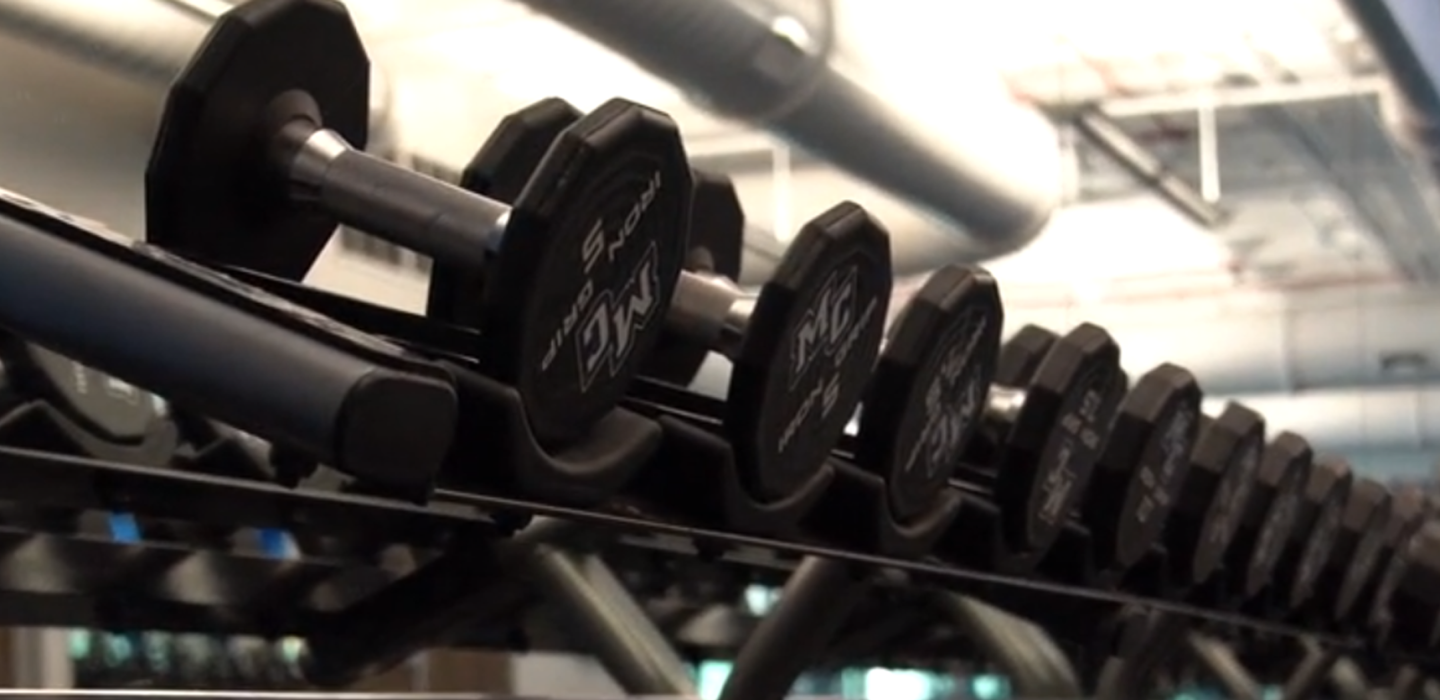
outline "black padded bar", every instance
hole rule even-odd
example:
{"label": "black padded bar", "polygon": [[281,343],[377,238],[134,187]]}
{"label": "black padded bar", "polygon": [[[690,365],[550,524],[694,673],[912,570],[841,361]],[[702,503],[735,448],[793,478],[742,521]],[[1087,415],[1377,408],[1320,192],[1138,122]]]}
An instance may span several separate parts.
{"label": "black padded bar", "polygon": [[[129,246],[94,234],[98,229],[24,199],[0,192],[0,325],[48,348],[271,441],[295,449],[349,473],[383,483],[422,484],[437,470],[444,454],[454,410],[453,390],[439,378],[417,375],[284,326],[124,260]],[[432,436],[441,445],[418,454],[410,451],[416,436]],[[204,277],[175,260],[163,260],[172,271]],[[234,280],[225,280],[238,297],[246,294]],[[397,462],[414,471],[411,475],[397,469]]]}

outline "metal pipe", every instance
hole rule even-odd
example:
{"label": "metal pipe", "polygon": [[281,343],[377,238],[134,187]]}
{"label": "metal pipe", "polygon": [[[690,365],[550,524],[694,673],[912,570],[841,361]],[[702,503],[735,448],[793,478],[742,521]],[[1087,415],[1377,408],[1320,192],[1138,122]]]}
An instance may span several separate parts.
{"label": "metal pipe", "polygon": [[[841,73],[820,51],[824,42],[808,43],[779,28],[790,25],[783,14],[764,15],[735,2],[673,2],[669,0],[523,0],[526,4],[624,55],[648,71],[679,86],[714,111],[767,128],[797,146],[932,213],[952,226],[958,246],[945,246],[932,263],[936,266],[956,257],[972,259],[996,256],[1018,250],[1036,237],[1060,202],[1058,149],[1054,173],[1043,168],[1021,180],[1000,173],[1014,166],[978,154],[999,136],[991,130],[957,138],[923,124],[905,110],[904,98],[893,100]],[[1014,105],[1017,116],[1039,118],[1033,111]]]}
{"label": "metal pipe", "polygon": [[1230,698],[1237,700],[1262,700],[1262,687],[1242,665],[1228,646],[1218,640],[1193,632],[1188,634],[1186,640],[1188,649],[1195,660],[1219,682]]}
{"label": "metal pipe", "polygon": [[95,3],[60,0],[4,0],[0,5],[0,31],[57,50],[74,59],[142,82],[165,84],[173,78],[203,40],[209,24],[184,5],[159,0]]}
{"label": "metal pipe", "polygon": [[525,574],[542,592],[546,604],[556,606],[575,634],[581,638],[582,647],[593,653],[613,679],[630,695],[694,696],[696,690],[684,663],[654,627],[653,623],[607,567],[597,560],[588,561],[550,545],[539,545],[529,554]]}
{"label": "metal pipe", "polygon": [[[1440,81],[1440,51],[1433,40],[1434,28],[1440,21],[1440,6],[1427,0],[1341,0],[1341,5],[1369,41],[1370,47],[1385,69],[1392,83],[1397,110],[1391,127],[1398,130],[1399,140],[1431,176],[1431,184],[1440,185]],[[1436,207],[1433,203],[1427,212],[1433,216]],[[1422,281],[1434,283],[1433,277]]]}
{"label": "metal pipe", "polygon": [[781,595],[779,604],[765,616],[740,649],[719,700],[783,700],[803,672],[816,661],[869,589],[863,568],[850,562],[808,556],[791,574]]}
{"label": "metal pipe", "polygon": [[1118,165],[1176,209],[1202,227],[1213,229],[1226,222],[1227,214],[1137,142],[1111,117],[1097,106],[1079,108],[1071,117],[1072,123],[1080,133]]}
{"label": "metal pipe", "polygon": [[950,623],[954,624],[972,643],[984,659],[992,663],[1010,680],[1016,697],[1075,697],[1079,688],[1065,687],[1067,679],[1056,679],[1053,666],[1047,656],[1053,656],[1054,652],[1048,654],[1037,649],[1037,645],[1054,643],[1048,639],[1024,633],[1017,624],[1019,619],[972,598],[949,592],[935,592],[934,601]]}

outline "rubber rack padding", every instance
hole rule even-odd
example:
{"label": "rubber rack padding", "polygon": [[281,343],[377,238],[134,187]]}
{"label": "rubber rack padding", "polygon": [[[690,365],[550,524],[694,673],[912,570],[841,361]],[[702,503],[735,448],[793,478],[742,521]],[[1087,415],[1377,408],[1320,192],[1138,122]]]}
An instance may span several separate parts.
{"label": "rubber rack padding", "polygon": [[[456,408],[453,387],[443,375],[432,376],[410,369],[426,364],[398,356],[389,364],[378,351],[369,357],[274,322],[125,260],[125,244],[94,237],[93,245],[85,237],[89,229],[55,213],[33,208],[22,198],[5,200],[0,211],[0,325],[62,354],[275,443],[292,448],[354,476],[390,486],[410,488],[426,484],[441,465],[453,435]],[[197,275],[177,259],[163,263],[182,275]],[[247,294],[245,286],[226,278],[231,294]],[[115,256],[103,251],[113,245]]]}

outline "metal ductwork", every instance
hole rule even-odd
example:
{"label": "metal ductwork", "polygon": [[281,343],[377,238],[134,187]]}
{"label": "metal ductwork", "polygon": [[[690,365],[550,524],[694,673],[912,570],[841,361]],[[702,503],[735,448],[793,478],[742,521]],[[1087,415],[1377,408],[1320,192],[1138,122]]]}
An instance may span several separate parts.
{"label": "metal ductwork", "polygon": [[144,2],[107,3],[103,4],[46,0],[6,0],[0,3],[0,31],[62,52],[77,60],[141,81],[156,84],[167,84],[185,63],[203,38],[213,14],[226,8],[223,3],[177,0],[148,0]]}
{"label": "metal ductwork", "polygon": [[[1053,171],[1018,171],[994,142],[1008,137],[966,122],[967,114],[953,114],[955,122],[939,129],[916,119],[925,110],[869,85],[847,76],[835,64],[833,15],[810,33],[795,30],[805,20],[764,3],[735,0],[678,3],[671,0],[522,0],[525,4],[630,59],[640,67],[679,86],[709,110],[768,129],[811,154],[918,207],[951,226],[954,240],[924,260],[930,269],[955,258],[978,260],[1019,250],[1038,234],[1061,201],[1058,147]],[[975,108],[983,109],[1006,98],[977,94]],[[1017,114],[1016,124],[1036,115],[1027,108],[1006,104]],[[964,92],[966,85],[937,82],[932,89]],[[947,75],[931,65],[916,65],[915,74]],[[1043,140],[1046,133],[1038,129],[1025,135]],[[1017,147],[1032,153],[1035,145],[1024,143]],[[1054,130],[1046,127],[1053,144]]]}
{"label": "metal ductwork", "polygon": [[1430,0],[1341,0],[1342,5],[1368,40],[1370,47],[1391,78],[1394,87],[1393,122],[1399,132],[1400,140],[1411,148],[1436,176],[1440,178],[1440,81],[1440,48],[1433,40],[1436,28],[1440,26],[1440,6]]}

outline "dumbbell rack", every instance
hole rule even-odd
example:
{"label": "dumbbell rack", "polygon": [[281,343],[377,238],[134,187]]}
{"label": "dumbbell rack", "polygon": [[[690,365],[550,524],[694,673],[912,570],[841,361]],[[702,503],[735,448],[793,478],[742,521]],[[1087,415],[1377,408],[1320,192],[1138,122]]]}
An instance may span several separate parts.
{"label": "dumbbell rack", "polygon": [[[144,468],[0,447],[0,500],[67,509],[128,512],[228,528],[276,528],[345,536],[384,531],[391,542],[424,550],[444,546],[448,551],[399,579],[370,562],[305,556],[281,561],[247,548],[199,553],[168,543],[118,543],[96,534],[40,534],[12,528],[0,529],[0,620],[13,625],[57,625],[307,637],[321,650],[325,639],[365,629],[365,639],[412,639],[415,646],[393,651],[402,657],[431,644],[426,635],[415,636],[402,628],[408,623],[439,617],[463,626],[467,621],[446,610],[434,616],[413,608],[420,599],[441,607],[470,597],[483,582],[503,583],[493,548],[531,516],[549,516],[597,526],[618,534],[617,544],[676,555],[712,559],[775,572],[788,571],[802,555],[822,556],[905,573],[911,581],[982,596],[994,586],[1012,586],[1113,604],[1138,603],[1215,622],[1282,635],[1317,635],[1301,628],[1159,600],[1098,592],[947,567],[933,562],[896,560],[804,542],[776,540],[592,510],[581,510],[477,493],[441,491],[425,506],[370,496],[281,486],[200,474]],[[184,576],[182,560],[199,555],[224,572],[225,586],[212,590],[168,584],[162,573]],[[363,602],[335,610],[314,591],[343,576],[351,591],[373,593]],[[1319,635],[1328,646],[1360,649],[1359,642]],[[394,615],[382,614],[393,598]]]}
{"label": "dumbbell rack", "polygon": [[[370,558],[305,554],[280,561],[246,545],[198,550],[167,542],[117,543],[101,532],[39,533],[15,527],[0,528],[0,621],[8,624],[304,637],[309,643],[309,679],[322,685],[339,685],[431,646],[452,645],[515,648],[516,601],[525,599],[506,559],[513,536],[537,517],[577,523],[603,535],[604,547],[646,550],[665,556],[722,562],[781,580],[807,556],[845,561],[867,570],[890,572],[878,590],[937,589],[991,601],[1050,627],[1044,601],[1090,601],[1101,616],[1132,603],[1226,628],[1316,639],[1331,649],[1365,653],[1365,642],[1250,616],[1174,603],[1163,580],[1142,596],[1010,577],[926,560],[889,558],[812,538],[767,536],[706,526],[682,513],[632,509],[622,498],[602,508],[566,507],[480,486],[448,484],[421,503],[343,491],[230,478],[199,470],[156,469],[84,459],[68,454],[0,447],[0,501],[38,507],[99,513],[116,511],[237,531],[268,527],[305,535],[380,541],[406,549],[413,561],[398,569]],[[226,269],[234,276],[347,324],[442,356],[468,344],[453,328],[427,325],[422,319],[239,270]],[[637,397],[702,424],[715,423],[714,400],[677,389],[648,384]],[[883,654],[921,666],[939,651],[904,649]],[[675,473],[664,464],[648,464],[644,471]],[[519,472],[519,466],[491,463],[496,471]]]}

